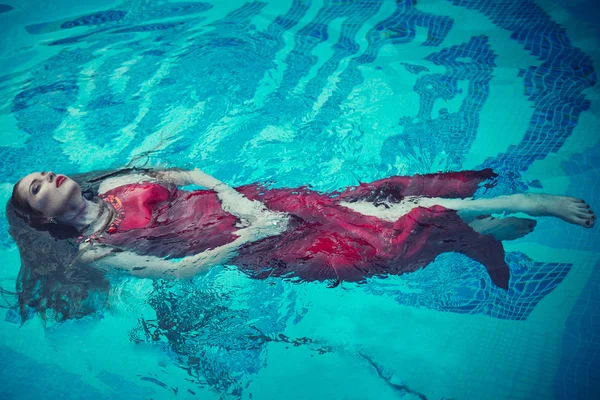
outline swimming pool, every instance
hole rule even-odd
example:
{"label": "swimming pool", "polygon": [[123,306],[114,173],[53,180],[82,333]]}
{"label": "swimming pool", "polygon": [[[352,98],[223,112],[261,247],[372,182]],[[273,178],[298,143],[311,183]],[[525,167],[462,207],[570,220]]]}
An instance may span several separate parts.
{"label": "swimming pool", "polygon": [[[599,64],[598,33],[588,27],[595,19],[592,3],[558,5],[550,2],[461,0],[441,1],[322,0],[181,2],[132,0],[123,2],[87,1],[81,5],[63,0],[51,5],[16,0],[0,6],[0,94],[0,198],[6,202],[13,184],[29,171],[50,169],[67,173],[134,165],[199,167],[234,186],[263,180],[287,187],[310,185],[319,190],[331,190],[392,175],[490,167],[500,174],[497,186],[481,196],[529,191],[579,196],[600,210],[598,122],[600,106],[594,66]],[[493,286],[483,268],[460,254],[447,254],[415,273],[330,289],[321,284],[249,280],[232,268],[221,267],[191,284],[113,277],[110,307],[93,316],[43,328],[37,316],[19,329],[19,315],[12,309],[0,309],[0,397],[11,399],[81,398],[104,399],[247,398],[424,399],[593,399],[599,392],[600,273],[598,229],[584,230],[557,220],[540,220],[534,233],[505,245],[513,279],[507,292]],[[3,215],[0,219],[1,286],[12,290],[19,268],[18,250],[10,240]]]}

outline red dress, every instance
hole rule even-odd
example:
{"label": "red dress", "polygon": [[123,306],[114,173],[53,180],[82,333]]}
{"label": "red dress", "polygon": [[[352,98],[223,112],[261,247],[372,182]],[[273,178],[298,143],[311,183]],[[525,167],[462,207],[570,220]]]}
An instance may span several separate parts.
{"label": "red dress", "polygon": [[[447,252],[460,252],[483,264],[495,285],[508,289],[509,271],[505,262],[502,244],[491,236],[478,234],[453,211],[440,206],[417,207],[394,222],[364,215],[341,205],[342,201],[348,202],[364,200],[373,201],[384,199],[397,202],[404,196],[422,195],[432,197],[463,198],[472,196],[482,182],[496,175],[490,170],[482,170],[388,178],[333,193],[320,193],[304,187],[292,189],[267,189],[258,185],[249,185],[235,188],[249,199],[261,201],[270,209],[289,213],[291,221],[287,230],[280,235],[267,238],[242,246],[234,259],[228,262],[258,279],[274,276],[294,278],[307,281],[326,280],[336,284],[342,281],[360,281],[370,276],[411,272],[423,267],[434,260],[437,255]],[[96,240],[103,243],[138,253],[166,258],[179,258],[191,255],[229,243],[236,238],[236,217],[223,211],[215,193],[207,190],[187,191],[170,188],[154,183],[139,183],[116,188],[101,196],[112,204],[119,214],[112,226]]]}

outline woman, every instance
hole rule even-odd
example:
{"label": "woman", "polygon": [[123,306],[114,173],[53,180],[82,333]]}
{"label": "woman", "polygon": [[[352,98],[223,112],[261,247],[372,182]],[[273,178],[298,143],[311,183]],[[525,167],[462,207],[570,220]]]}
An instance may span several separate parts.
{"label": "woman", "polygon": [[[28,305],[42,312],[51,307],[62,318],[89,313],[89,293],[106,289],[107,283],[103,276],[105,271],[121,271],[139,277],[194,277],[219,264],[234,264],[254,278],[277,276],[309,281],[325,280],[335,285],[342,281],[361,281],[370,276],[411,272],[428,264],[443,252],[460,252],[484,264],[494,284],[508,289],[509,274],[501,241],[519,238],[534,230],[535,220],[514,217],[494,218],[490,214],[524,213],[534,216],[553,216],[584,227],[592,227],[596,217],[584,201],[568,197],[539,194],[522,194],[475,200],[471,198],[481,183],[496,176],[491,170],[444,173],[410,177],[392,177],[329,194],[318,193],[305,187],[293,189],[268,189],[256,184],[233,188],[201,171],[128,169],[109,173],[70,178],[50,172],[37,172],[27,175],[16,184],[7,208],[12,235],[21,250],[22,267],[17,286],[22,313]],[[177,186],[200,185],[208,190],[184,191]]]}

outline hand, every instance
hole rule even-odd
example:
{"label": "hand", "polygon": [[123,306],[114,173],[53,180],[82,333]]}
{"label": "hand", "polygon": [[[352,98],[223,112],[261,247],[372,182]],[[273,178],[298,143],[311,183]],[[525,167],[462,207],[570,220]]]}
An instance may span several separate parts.
{"label": "hand", "polygon": [[287,229],[289,222],[289,217],[287,213],[268,211],[257,216],[244,228],[234,233],[247,241],[255,241],[266,237],[279,235]]}

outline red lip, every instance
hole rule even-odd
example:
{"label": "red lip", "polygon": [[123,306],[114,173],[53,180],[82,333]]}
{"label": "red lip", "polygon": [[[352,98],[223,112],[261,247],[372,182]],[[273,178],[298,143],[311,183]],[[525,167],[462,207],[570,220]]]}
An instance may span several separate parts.
{"label": "red lip", "polygon": [[56,178],[55,183],[56,181],[56,187],[58,188],[66,178],[65,176],[60,175]]}

